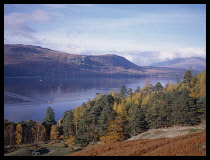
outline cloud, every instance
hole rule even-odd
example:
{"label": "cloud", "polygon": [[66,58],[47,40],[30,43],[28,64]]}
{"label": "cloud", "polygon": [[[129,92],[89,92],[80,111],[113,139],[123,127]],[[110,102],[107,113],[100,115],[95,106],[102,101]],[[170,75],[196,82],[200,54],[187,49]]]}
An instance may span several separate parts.
{"label": "cloud", "polygon": [[37,31],[34,29],[28,24],[30,23],[45,22],[49,22],[53,20],[53,18],[51,14],[43,10],[37,9],[39,10],[34,10],[33,12],[29,13],[17,13],[15,12],[4,16],[4,29],[8,36],[18,36],[26,38],[33,38],[33,34]]}
{"label": "cloud", "polygon": [[141,66],[147,66],[153,63],[160,62],[168,60],[172,60],[176,58],[184,58],[197,57],[206,58],[206,49],[204,48],[199,48],[189,47],[187,48],[182,48],[170,50],[156,51],[119,51],[101,52],[104,54],[116,54],[124,57],[135,64]]}
{"label": "cloud", "polygon": [[206,50],[205,48],[201,48],[187,47],[188,48],[172,49],[170,50],[160,51],[158,57],[157,55],[157,59],[162,61],[167,60],[171,60],[177,58],[182,58],[199,57],[206,58]]}

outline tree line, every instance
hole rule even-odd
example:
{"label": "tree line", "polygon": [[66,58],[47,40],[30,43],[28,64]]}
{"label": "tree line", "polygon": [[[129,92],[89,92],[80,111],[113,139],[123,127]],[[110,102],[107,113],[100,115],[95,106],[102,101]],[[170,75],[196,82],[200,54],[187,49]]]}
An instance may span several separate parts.
{"label": "tree line", "polygon": [[153,86],[148,80],[144,82],[144,88],[137,87],[135,91],[130,88],[127,89],[125,85],[122,85],[119,91],[111,91],[105,95],[98,93],[97,97],[71,110],[64,113],[64,115],[57,125],[54,116],[55,113],[51,107],[47,107],[46,116],[41,123],[30,120],[17,123],[11,122],[5,119],[4,124],[4,144],[7,145],[36,142],[50,140],[63,140],[70,146],[77,144],[85,146],[92,142],[111,142],[120,141],[144,132],[152,128],[169,127],[175,125],[195,125],[200,123],[206,119],[206,70],[192,77],[191,70],[187,70],[182,81],[176,84],[172,83],[168,83],[163,87],[160,81]]}

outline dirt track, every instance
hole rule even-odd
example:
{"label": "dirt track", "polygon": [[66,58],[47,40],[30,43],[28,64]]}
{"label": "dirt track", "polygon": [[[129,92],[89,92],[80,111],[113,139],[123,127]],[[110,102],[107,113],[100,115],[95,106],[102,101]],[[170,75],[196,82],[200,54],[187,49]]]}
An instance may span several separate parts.
{"label": "dirt track", "polygon": [[180,127],[176,126],[168,128],[156,129],[151,129],[146,132],[143,133],[136,136],[134,136],[131,138],[126,141],[128,141],[142,139],[148,139],[165,138],[171,138],[179,136],[185,135],[190,133],[192,129],[202,129],[206,128],[206,124],[201,124],[196,126],[192,126]]}

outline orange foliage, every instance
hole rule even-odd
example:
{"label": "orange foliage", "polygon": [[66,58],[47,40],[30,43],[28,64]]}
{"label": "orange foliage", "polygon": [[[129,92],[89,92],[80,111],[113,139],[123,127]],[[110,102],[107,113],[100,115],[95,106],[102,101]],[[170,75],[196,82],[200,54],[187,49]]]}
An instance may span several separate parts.
{"label": "orange foliage", "polygon": [[203,131],[201,132],[191,133],[186,135],[180,136],[173,138],[169,138],[147,139],[143,139],[132,141],[126,141],[113,143],[109,144],[105,144],[88,149],[75,153],[74,153],[69,156],[206,156],[206,133],[207,132]]}
{"label": "orange foliage", "polygon": [[121,141],[124,139],[122,124],[123,124],[123,118],[121,116],[117,116],[113,122],[112,120],[109,124],[108,129],[107,127],[108,133],[107,131],[107,136],[100,137],[100,141],[103,142],[107,143]]}

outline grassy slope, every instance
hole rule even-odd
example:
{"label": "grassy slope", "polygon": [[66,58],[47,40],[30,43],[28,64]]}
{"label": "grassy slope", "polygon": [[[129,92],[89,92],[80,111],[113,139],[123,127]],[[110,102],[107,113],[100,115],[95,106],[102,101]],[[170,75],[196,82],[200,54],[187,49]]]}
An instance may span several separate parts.
{"label": "grassy slope", "polygon": [[133,141],[126,141],[109,144],[106,144],[98,146],[88,149],[80,151],[76,153],[71,154],[70,156],[205,156],[206,154],[206,133],[205,131],[201,131],[199,132],[191,133],[186,135],[174,137],[175,138],[168,138],[146,139],[141,139]]}

